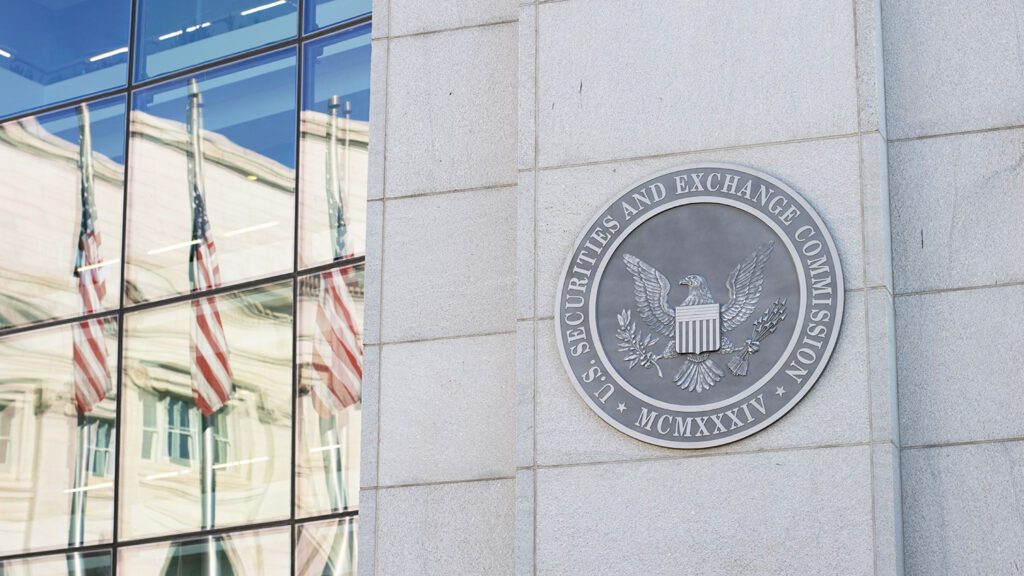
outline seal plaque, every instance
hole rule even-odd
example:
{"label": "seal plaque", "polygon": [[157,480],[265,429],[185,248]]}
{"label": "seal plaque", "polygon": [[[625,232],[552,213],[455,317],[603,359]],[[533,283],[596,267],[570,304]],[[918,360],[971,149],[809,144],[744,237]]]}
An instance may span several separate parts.
{"label": "seal plaque", "polygon": [[562,359],[576,389],[590,407],[612,426],[642,441],[673,448],[702,448],[726,444],[754,434],[781,418],[807,394],[823,370],[837,342],[843,311],[844,285],[839,259],[832,237],[811,205],[783,182],[755,170],[728,164],[701,164],[661,174],[630,188],[599,211],[579,236],[563,270],[557,295],[555,322]]}

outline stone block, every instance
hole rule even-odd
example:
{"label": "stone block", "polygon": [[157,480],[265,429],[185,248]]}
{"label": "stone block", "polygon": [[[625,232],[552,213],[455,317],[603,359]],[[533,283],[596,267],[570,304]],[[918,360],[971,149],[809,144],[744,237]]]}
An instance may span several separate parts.
{"label": "stone block", "polygon": [[896,304],[899,405],[902,446],[912,446],[1024,437],[1024,421],[1020,416],[1021,394],[1021,375],[1024,371],[1024,357],[1019,352],[1019,343],[1024,336],[1024,285],[897,297]]}
{"label": "stone block", "polygon": [[384,345],[381,353],[380,468],[379,484],[383,486],[512,476],[515,464],[515,343],[513,334]]}
{"label": "stone block", "polygon": [[889,155],[894,280],[897,293],[926,291],[1024,281],[1024,250],[1006,248],[1019,245],[1024,215],[1024,161],[1021,157],[1024,146],[1024,130],[1011,130],[925,139],[890,144]]}
{"label": "stone block", "polygon": [[407,576],[411,574],[426,576],[478,576],[482,574],[497,576],[511,576],[514,572],[514,479],[381,489],[379,493],[377,518],[378,534],[377,546],[378,550],[377,576]]}
{"label": "stone block", "polygon": [[517,343],[516,364],[517,398],[516,421],[516,467],[533,466],[535,459],[534,445],[535,439],[534,427],[535,371],[536,352],[535,339],[535,322],[527,320],[518,322],[516,336]]}
{"label": "stone block", "polygon": [[[386,136],[385,130],[386,124],[387,80],[387,62],[388,40],[372,40],[371,47],[370,113],[369,141],[367,175],[367,199],[371,200],[383,197],[385,184]],[[378,19],[373,19],[375,26]]]}
{"label": "stone block", "polygon": [[515,322],[516,234],[516,202],[514,188],[453,193],[387,201],[384,242],[381,337],[386,342],[508,331],[513,331]]}
{"label": "stone block", "polygon": [[1007,575],[1024,572],[1024,552],[1021,547],[1024,537],[1024,524],[1021,520],[1020,480],[1024,473],[1024,442],[1014,442],[967,445],[903,450],[902,461],[906,571],[907,576],[964,575]]}
{"label": "stone block", "polygon": [[389,46],[387,133],[387,196],[395,196],[506,185],[516,182],[517,114],[516,96],[517,36],[515,23],[392,39]]}
{"label": "stone block", "polygon": [[883,286],[891,292],[893,288],[890,203],[888,184],[887,143],[881,135],[875,133],[861,136],[861,184],[863,197],[865,285],[869,287]]}
{"label": "stone block", "polygon": [[957,0],[884,0],[882,6],[885,66],[885,84],[888,136],[894,139],[1024,124],[1024,100],[1017,96],[1024,91],[1024,77],[1016,64],[1020,61],[1020,26],[1017,15],[1024,5],[1020,0],[996,0],[985,2],[961,2]]}
{"label": "stone block", "polygon": [[389,30],[389,11],[391,0],[372,0],[372,14],[373,16],[371,38],[379,38],[388,36]]}
{"label": "stone block", "polygon": [[375,576],[376,538],[376,490],[360,490],[360,507],[358,519],[358,574],[362,576]]}
{"label": "stone block", "polygon": [[871,455],[869,446],[848,447],[552,468],[537,470],[537,575],[668,574],[731,575],[749,573],[778,575],[841,574],[850,576],[874,574],[870,471]]}
{"label": "stone block", "polygon": [[885,135],[884,84],[883,78],[884,70],[884,61],[882,51],[882,41],[880,0],[856,0],[855,12],[857,31],[858,86],[860,130],[866,132],[877,130]]}
{"label": "stone block", "polygon": [[539,162],[542,167],[852,133],[857,131],[857,84],[853,4],[844,0],[795,0],[786,3],[742,0],[679,2],[675,0],[588,0],[539,4],[538,76]]}
{"label": "stone block", "polygon": [[891,295],[885,289],[872,289],[867,292],[868,324],[867,358],[869,365],[868,377],[871,389],[871,407],[872,441],[890,441],[899,444],[898,426],[898,406],[896,376],[896,326],[894,314],[894,307]]}
{"label": "stone block", "polygon": [[536,172],[520,172],[517,193],[518,212],[517,221],[516,255],[517,265],[516,300],[516,318],[534,318],[535,298],[535,202]]}
{"label": "stone block", "polygon": [[398,36],[483,25],[514,20],[518,6],[517,0],[450,0],[443,2],[424,0],[390,0],[390,28],[392,36]]}
{"label": "stone block", "polygon": [[902,512],[900,474],[900,454],[898,449],[890,443],[872,445],[874,495],[876,576],[900,576],[904,573]]}
{"label": "stone block", "polygon": [[531,4],[519,6],[518,35],[519,40],[518,73],[518,164],[520,169],[528,169],[536,167],[536,55],[536,19],[537,7]]}
{"label": "stone block", "polygon": [[376,345],[364,346],[363,363],[363,376],[361,392],[360,475],[360,485],[364,487],[373,487],[377,485],[378,477],[378,436],[380,347]]}
{"label": "stone block", "polygon": [[376,344],[380,342],[380,323],[382,255],[382,240],[384,203],[380,201],[369,201],[367,205],[367,240],[364,276],[363,344]]}
{"label": "stone block", "polygon": [[535,490],[534,479],[535,471],[531,469],[524,469],[516,472],[515,505],[516,514],[515,519],[515,556],[516,576],[534,576],[534,519],[535,505],[534,494]]}

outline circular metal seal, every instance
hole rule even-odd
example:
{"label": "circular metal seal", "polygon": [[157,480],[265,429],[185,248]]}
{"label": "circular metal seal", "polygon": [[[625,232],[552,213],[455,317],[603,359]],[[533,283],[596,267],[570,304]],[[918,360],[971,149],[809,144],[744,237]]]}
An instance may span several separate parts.
{"label": "circular metal seal", "polygon": [[562,360],[579,395],[610,425],[639,440],[671,448],[703,448],[726,444],[754,434],[782,417],[806,395],[824,368],[837,342],[843,311],[844,285],[835,243],[814,209],[789,186],[770,176],[741,166],[703,163],[659,175],[630,188],[599,211],[581,233],[564,267],[557,295],[555,323]]}

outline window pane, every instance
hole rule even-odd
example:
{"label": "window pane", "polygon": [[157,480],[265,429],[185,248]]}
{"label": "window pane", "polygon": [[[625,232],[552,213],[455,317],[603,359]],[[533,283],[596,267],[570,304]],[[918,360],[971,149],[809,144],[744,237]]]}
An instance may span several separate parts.
{"label": "window pane", "polygon": [[321,28],[353,19],[370,14],[372,7],[372,0],[305,0],[305,32],[311,32]]}
{"label": "window pane", "polygon": [[[117,307],[119,296],[123,199],[125,100],[120,96],[0,125],[0,166],[4,175],[0,182],[0,202],[6,214],[0,227],[0,245],[5,247],[0,264],[0,328]],[[79,287],[88,288],[84,295]]]}
{"label": "window pane", "polygon": [[358,563],[358,517],[351,517],[298,525],[296,529],[295,570],[296,576],[355,576]]}
{"label": "window pane", "polygon": [[296,515],[302,517],[358,508],[361,408],[363,285],[363,265],[350,268],[336,269],[300,279],[298,350],[299,360],[299,400],[297,404]]}
{"label": "window pane", "polygon": [[55,555],[22,560],[0,561],[0,575],[5,576],[109,576],[111,572],[111,556],[109,552],[92,552]]}
{"label": "window pane", "polygon": [[300,264],[304,267],[320,264],[342,257],[362,254],[365,250],[370,61],[370,24],[305,44],[303,55],[304,74],[301,153]]}
{"label": "window pane", "polygon": [[253,532],[229,534],[214,537],[123,548],[119,551],[118,572],[135,576],[160,576],[181,575],[198,576],[215,573],[219,576],[277,576],[290,574],[290,539],[287,527]]}
{"label": "window pane", "polygon": [[56,2],[49,0],[18,0],[3,3],[3,14],[0,18],[0,88],[0,117],[120,87],[126,85],[130,10],[130,0],[83,0],[75,2]]}
{"label": "window pane", "polygon": [[[291,284],[273,285],[146,310],[125,315],[123,431],[124,437],[121,462],[120,538],[125,539],[162,535],[287,518],[289,514],[291,449]],[[146,397],[155,395],[167,406],[156,411],[159,433],[166,435],[155,454],[146,451],[147,433],[143,427]],[[231,460],[209,463],[217,451],[215,438],[228,433]],[[213,491],[204,496],[205,479],[212,479]],[[207,503],[214,514],[207,520]]]}
{"label": "window pane", "polygon": [[[288,49],[189,77],[168,82],[134,93],[132,106],[129,178],[129,226],[126,300],[136,302],[178,294],[218,284],[228,284],[292,270],[293,261],[296,68],[295,49]],[[202,138],[193,139],[188,126],[202,126]],[[199,149],[200,163],[191,163],[193,142]],[[190,110],[196,110],[190,122]]]}
{"label": "window pane", "polygon": [[297,0],[140,0],[138,6],[136,41],[136,81],[143,80],[291,38],[297,34]]}
{"label": "window pane", "polygon": [[110,541],[113,529],[113,481],[90,473],[90,464],[96,456],[96,446],[102,433],[105,445],[112,447],[116,401],[115,382],[117,351],[117,322],[111,317],[0,338],[0,404],[3,408],[3,430],[9,430],[8,463],[0,466],[0,555],[67,546],[72,543],[88,545]]}

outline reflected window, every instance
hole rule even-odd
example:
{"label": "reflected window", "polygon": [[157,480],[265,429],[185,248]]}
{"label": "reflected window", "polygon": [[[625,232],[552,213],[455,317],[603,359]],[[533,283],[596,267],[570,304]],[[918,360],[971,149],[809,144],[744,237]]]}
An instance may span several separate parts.
{"label": "reflected window", "polygon": [[4,166],[4,176],[0,181],[0,204],[5,210],[4,226],[0,226],[0,244],[6,248],[0,262],[0,328],[111,309],[119,304],[124,168],[125,97],[118,96],[0,125],[0,166]]}
{"label": "reflected window", "polygon": [[135,75],[136,82],[144,80],[294,37],[297,29],[298,0],[139,0],[137,17]]}
{"label": "reflected window", "polygon": [[112,572],[111,567],[111,555],[109,551],[63,554],[16,560],[0,561],[0,576],[110,576]]}
{"label": "reflected window", "polygon": [[348,21],[371,14],[372,0],[305,0],[305,32],[309,33],[321,28]]}
{"label": "reflected window", "polygon": [[171,461],[188,465],[192,459],[194,436],[190,420],[191,402],[176,398],[168,398],[167,403],[168,424],[167,428],[168,432],[167,436],[168,456]]}
{"label": "reflected window", "polygon": [[216,465],[225,466],[232,462],[231,453],[231,442],[229,430],[233,420],[228,417],[231,407],[227,407],[214,415],[213,437],[215,453],[213,463]]}
{"label": "reflected window", "polygon": [[113,443],[114,429],[113,422],[109,420],[99,420],[96,425],[96,429],[93,437],[92,452],[92,464],[90,468],[93,476],[108,478],[113,477]]}
{"label": "reflected window", "polygon": [[235,533],[184,541],[175,541],[120,548],[118,552],[118,572],[139,576],[174,576],[215,574],[219,576],[279,576],[289,574],[291,561],[291,541],[288,528],[276,528],[258,531]]}
{"label": "reflected window", "polygon": [[301,524],[296,529],[295,562],[295,576],[355,576],[358,563],[358,517],[353,517]]}
{"label": "reflected window", "polygon": [[361,391],[363,356],[362,343],[364,273],[361,265],[329,270],[300,279],[298,351],[299,371],[299,398],[297,404],[296,425],[298,433],[296,461],[296,515],[302,517],[358,509],[361,408]]}
{"label": "reflected window", "polygon": [[296,65],[295,49],[286,49],[135,92],[132,102],[130,153],[126,300],[138,302],[201,290],[289,271],[293,267]]}
{"label": "reflected window", "polygon": [[0,463],[0,556],[75,545],[92,545],[111,541],[113,534],[113,483],[110,479],[115,442],[117,323],[112,317],[92,320],[0,337]]}
{"label": "reflected window", "polygon": [[157,413],[158,403],[156,395],[142,390],[140,394],[142,417],[141,459],[145,460],[153,460],[156,458],[159,435],[159,429],[157,423]]}
{"label": "reflected window", "polygon": [[[291,455],[292,284],[277,284],[162,306],[124,315],[124,393],[121,412],[124,423],[120,477],[120,539],[132,539],[278,520],[289,516]],[[155,455],[154,444],[161,448]]]}
{"label": "reflected window", "polygon": [[370,60],[370,25],[366,24],[305,44],[303,51],[303,98],[301,150],[300,241],[300,266],[306,267],[363,254],[365,250],[366,218]]}
{"label": "reflected window", "polygon": [[14,114],[117,88],[126,85],[129,40],[130,0],[80,0],[76,1],[18,0],[3,3],[3,13],[0,19],[0,101],[0,118]]}
{"label": "reflected window", "polygon": [[10,467],[11,457],[11,431],[13,427],[14,411],[13,405],[0,403],[0,470],[5,470]]}

